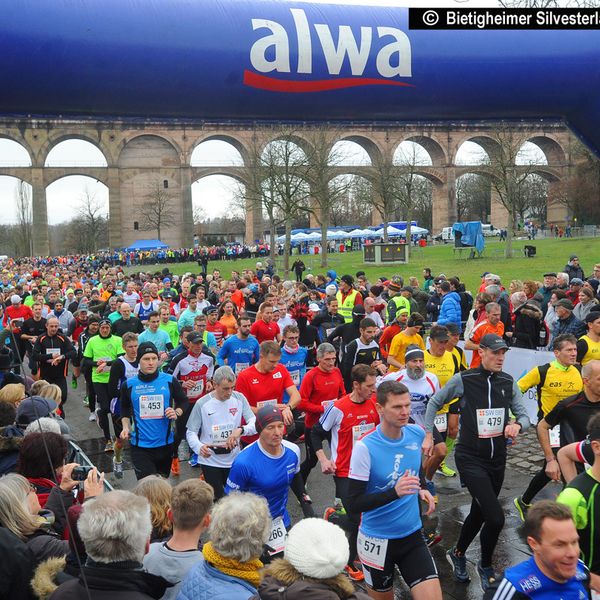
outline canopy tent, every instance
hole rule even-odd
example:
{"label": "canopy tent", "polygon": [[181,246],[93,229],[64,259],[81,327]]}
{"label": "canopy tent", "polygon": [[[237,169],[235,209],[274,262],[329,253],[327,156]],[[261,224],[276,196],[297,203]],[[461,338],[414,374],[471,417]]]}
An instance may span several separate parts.
{"label": "canopy tent", "polygon": [[[400,230],[392,226],[388,226],[387,230],[388,236],[399,236],[404,234],[406,230]],[[380,236],[384,235],[384,228],[381,228],[374,232]]]}
{"label": "canopy tent", "polygon": [[342,231],[333,231],[329,230],[327,233],[327,239],[330,240],[339,240],[346,239],[348,238],[348,234],[346,232]]}
{"label": "canopy tent", "polygon": [[306,241],[320,241],[322,236],[320,232],[314,231],[306,235]]}
{"label": "canopy tent", "polygon": [[473,221],[469,222],[455,222],[452,228],[455,235],[455,239],[460,242],[463,247],[475,247],[480,255],[485,246],[485,239],[483,235],[482,225],[480,221]]}
{"label": "canopy tent", "polygon": [[[364,230],[358,229],[354,229],[348,233],[348,236],[352,238],[360,238],[365,237],[365,233]],[[369,234],[371,233],[370,231]]]}
{"label": "canopy tent", "polygon": [[143,239],[141,240],[137,240],[124,250],[128,251],[145,250],[150,250],[167,249],[169,246],[156,239]]}

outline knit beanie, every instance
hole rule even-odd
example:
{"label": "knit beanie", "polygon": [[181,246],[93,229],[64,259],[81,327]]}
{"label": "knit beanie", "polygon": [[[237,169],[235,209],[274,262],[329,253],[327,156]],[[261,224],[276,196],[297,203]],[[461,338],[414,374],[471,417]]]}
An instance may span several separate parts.
{"label": "knit beanie", "polygon": [[297,571],[306,576],[318,579],[327,579],[335,577],[342,572],[349,558],[349,545],[345,533],[339,526],[319,518],[308,518],[302,520],[292,527],[288,535],[284,552],[284,557]]}

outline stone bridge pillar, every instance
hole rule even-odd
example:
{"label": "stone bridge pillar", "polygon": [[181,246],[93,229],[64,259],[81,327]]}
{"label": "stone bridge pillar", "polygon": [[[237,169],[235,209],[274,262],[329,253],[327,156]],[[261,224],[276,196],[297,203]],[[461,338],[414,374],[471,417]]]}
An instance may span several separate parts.
{"label": "stone bridge pillar", "polygon": [[569,210],[567,206],[558,200],[561,194],[561,188],[562,182],[558,181],[548,183],[547,215],[546,224],[552,223],[561,225],[565,224],[569,217]]}
{"label": "stone bridge pillar", "polygon": [[193,215],[191,169],[190,167],[181,167],[180,172],[181,199],[182,201],[182,241],[184,247],[193,247],[194,222]]}
{"label": "stone bridge pillar", "polygon": [[453,224],[456,215],[455,206],[455,202],[453,212],[454,216],[451,216],[450,201],[448,187],[446,184],[436,184],[434,183],[432,187],[432,235],[437,235],[441,232],[442,228]]}
{"label": "stone bridge pillar", "polygon": [[44,168],[31,168],[32,202],[33,238],[33,254],[36,256],[46,256],[50,254],[48,224],[46,194],[46,189],[44,181]]}
{"label": "stone bridge pillar", "polygon": [[262,211],[257,201],[253,199],[250,195],[247,195],[246,200],[246,223],[245,236],[244,240],[246,244],[253,244],[256,239],[262,240],[264,235],[264,228],[262,215]]}
{"label": "stone bridge pillar", "polygon": [[119,248],[123,246],[122,237],[121,193],[120,192],[121,185],[120,178],[120,169],[113,167],[109,167],[107,181],[109,192],[109,245],[110,249]]}
{"label": "stone bridge pillar", "polygon": [[497,193],[492,187],[491,194],[491,207],[490,222],[495,228],[504,229],[508,229],[510,220],[508,212],[501,202]]}

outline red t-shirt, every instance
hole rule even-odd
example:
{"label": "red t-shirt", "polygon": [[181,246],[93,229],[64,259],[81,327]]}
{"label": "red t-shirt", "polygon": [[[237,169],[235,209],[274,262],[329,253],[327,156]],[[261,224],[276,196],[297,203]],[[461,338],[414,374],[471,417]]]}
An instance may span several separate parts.
{"label": "red t-shirt", "polygon": [[223,341],[227,336],[227,327],[218,321],[212,326],[208,321],[207,324],[206,330],[214,335],[218,346],[222,345]]}
{"label": "red t-shirt", "polygon": [[401,327],[398,323],[394,322],[386,327],[383,331],[379,341],[380,351],[382,357],[387,358],[392,341],[395,336],[402,331]]}
{"label": "red t-shirt", "polygon": [[280,329],[278,325],[274,320],[267,324],[263,319],[259,319],[252,324],[250,332],[257,338],[259,344],[265,341],[276,341],[277,336],[280,334]]}
{"label": "red t-shirt", "polygon": [[324,430],[331,432],[331,459],[336,465],[335,476],[340,477],[348,477],[352,450],[356,441],[369,432],[373,430],[380,421],[375,405],[375,394],[362,404],[352,402],[350,394],[339,399],[326,410],[320,422]]}
{"label": "red t-shirt", "polygon": [[319,367],[315,367],[306,373],[303,379],[299,392],[302,399],[297,407],[300,411],[305,411],[305,428],[312,428],[318,421],[321,415],[329,403],[336,400],[345,394],[345,389],[342,375],[340,371],[337,367],[328,373],[322,371]]}
{"label": "red t-shirt", "polygon": [[[474,327],[469,338],[473,343],[480,344],[482,338],[487,334],[495,334],[501,337],[504,335],[504,325],[502,321],[500,321],[494,326],[490,324],[486,319]],[[478,351],[474,351],[472,357],[470,368],[477,368],[481,363],[481,358]]]}
{"label": "red t-shirt", "polygon": [[[236,381],[235,389],[244,395],[252,407],[260,408],[270,404],[282,404],[285,389],[294,385],[291,375],[283,365],[278,364],[272,372],[268,373],[262,373],[257,370],[255,365],[250,366],[239,374]],[[250,443],[256,440],[258,436],[242,437],[244,442]]]}
{"label": "red t-shirt", "polygon": [[6,309],[4,313],[3,322],[4,327],[7,327],[9,317],[13,323],[14,322],[15,329],[14,330],[15,333],[20,333],[20,327],[25,319],[33,318],[32,310],[27,306],[21,304],[17,306],[11,304]]}

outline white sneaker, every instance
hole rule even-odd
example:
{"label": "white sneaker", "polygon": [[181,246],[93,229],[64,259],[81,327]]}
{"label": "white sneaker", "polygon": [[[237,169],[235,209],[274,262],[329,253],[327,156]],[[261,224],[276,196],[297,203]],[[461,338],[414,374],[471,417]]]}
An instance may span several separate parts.
{"label": "white sneaker", "polygon": [[91,412],[88,418],[89,421],[92,422],[96,421],[97,417],[95,412]]}

